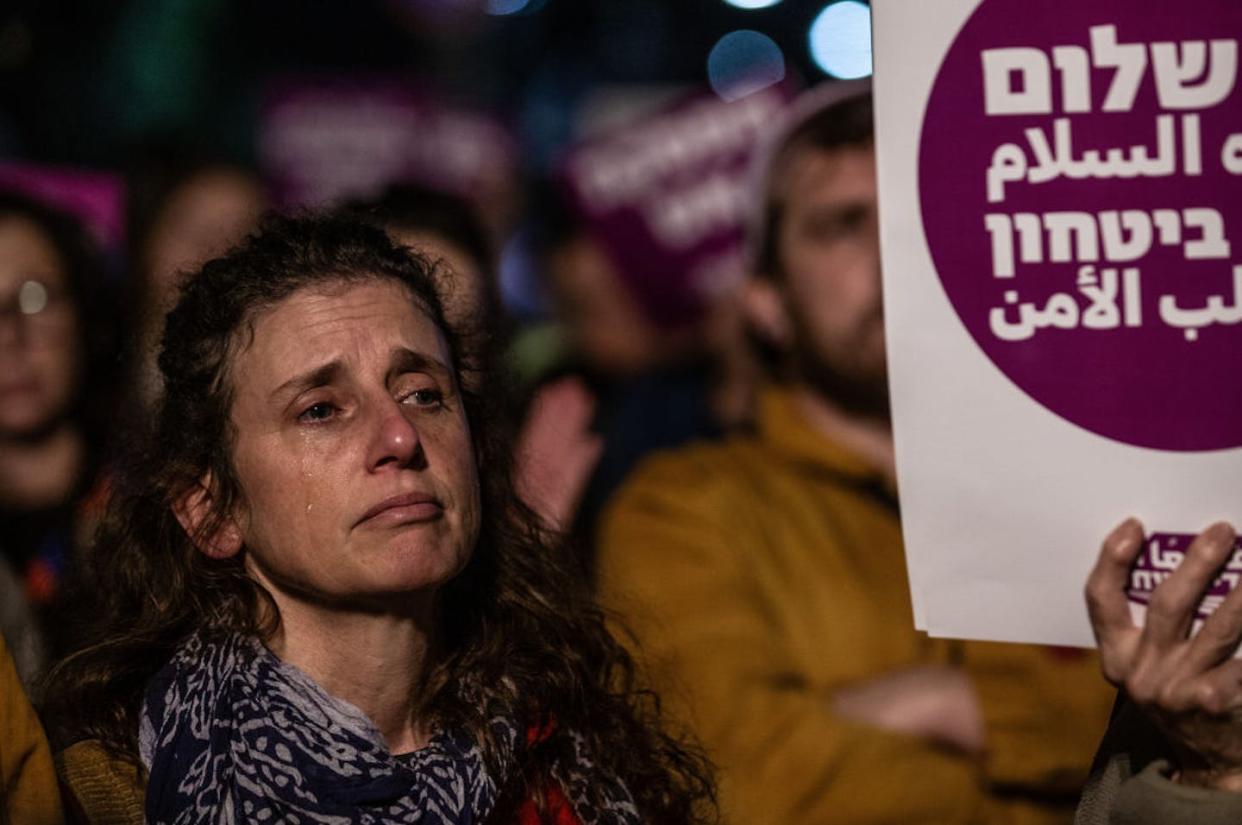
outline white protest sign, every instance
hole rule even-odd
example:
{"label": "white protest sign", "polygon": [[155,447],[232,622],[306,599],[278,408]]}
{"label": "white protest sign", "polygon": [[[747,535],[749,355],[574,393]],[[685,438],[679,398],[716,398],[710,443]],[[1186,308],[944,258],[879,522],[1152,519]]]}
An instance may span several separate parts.
{"label": "white protest sign", "polygon": [[[902,511],[917,624],[936,636],[1091,645],[1081,589],[1104,535],[1128,514],[1142,517],[1151,537],[1130,584],[1138,606],[1176,564],[1191,535],[1217,518],[1242,523],[1242,177],[1241,3],[1230,0],[1147,1],[873,0],[876,111],[886,318]],[[1242,575],[1242,547],[1204,606],[1209,610]]]}

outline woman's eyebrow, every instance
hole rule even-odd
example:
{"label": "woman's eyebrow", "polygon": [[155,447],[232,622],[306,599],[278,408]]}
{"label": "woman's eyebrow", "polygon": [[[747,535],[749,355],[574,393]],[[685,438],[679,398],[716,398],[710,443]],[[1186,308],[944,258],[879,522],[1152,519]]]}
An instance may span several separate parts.
{"label": "woman's eyebrow", "polygon": [[453,375],[450,367],[434,356],[426,353],[416,351],[403,347],[399,347],[392,350],[390,360],[389,378],[404,372],[424,371],[447,377]]}
{"label": "woman's eyebrow", "polygon": [[335,360],[299,374],[284,382],[272,392],[271,397],[275,398],[282,395],[295,395],[307,389],[332,383],[339,375],[343,369],[342,361]]}

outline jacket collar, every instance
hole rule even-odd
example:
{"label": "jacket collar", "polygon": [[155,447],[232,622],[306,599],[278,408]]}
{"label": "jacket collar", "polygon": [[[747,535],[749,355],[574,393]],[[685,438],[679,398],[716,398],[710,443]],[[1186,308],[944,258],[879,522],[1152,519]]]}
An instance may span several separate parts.
{"label": "jacket collar", "polygon": [[768,385],[760,394],[758,403],[757,426],[760,440],[767,446],[795,462],[838,476],[843,476],[861,483],[877,484],[894,493],[892,486],[882,472],[864,457],[839,445],[814,427],[800,408],[797,396],[790,388],[778,385]]}

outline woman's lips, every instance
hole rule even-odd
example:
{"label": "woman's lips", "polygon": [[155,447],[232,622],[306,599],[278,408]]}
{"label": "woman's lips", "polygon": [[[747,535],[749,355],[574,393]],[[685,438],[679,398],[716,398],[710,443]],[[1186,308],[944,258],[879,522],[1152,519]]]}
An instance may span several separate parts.
{"label": "woman's lips", "polygon": [[443,506],[439,500],[430,495],[422,493],[410,493],[392,497],[381,502],[371,508],[356,522],[355,526],[366,525],[385,527],[409,523],[432,521],[443,516]]}

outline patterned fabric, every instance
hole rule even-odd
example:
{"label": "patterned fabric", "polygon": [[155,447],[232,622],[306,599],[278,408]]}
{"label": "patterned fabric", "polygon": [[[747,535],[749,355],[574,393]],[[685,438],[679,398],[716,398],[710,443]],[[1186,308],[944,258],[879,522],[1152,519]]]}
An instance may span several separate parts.
{"label": "patterned fabric", "polygon": [[[301,671],[281,661],[254,638],[235,637],[213,642],[192,636],[147,687],[140,734],[140,753],[150,775],[145,806],[148,822],[174,824],[266,822],[457,825],[486,821],[510,768],[519,733],[515,725],[504,719],[493,720],[493,733],[501,746],[499,778],[489,774],[477,745],[465,735],[441,731],[424,749],[394,757],[369,719],[354,706],[330,696]],[[601,795],[609,801],[604,810],[588,810],[583,801],[588,782],[594,782],[592,765],[580,746],[578,763],[556,773],[575,818],[585,824],[629,825],[640,821],[631,797],[620,782],[604,782]]]}

